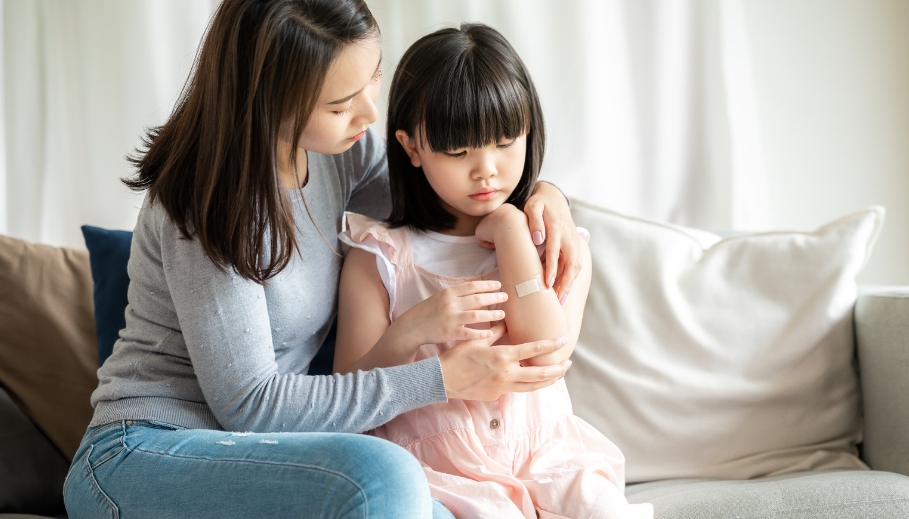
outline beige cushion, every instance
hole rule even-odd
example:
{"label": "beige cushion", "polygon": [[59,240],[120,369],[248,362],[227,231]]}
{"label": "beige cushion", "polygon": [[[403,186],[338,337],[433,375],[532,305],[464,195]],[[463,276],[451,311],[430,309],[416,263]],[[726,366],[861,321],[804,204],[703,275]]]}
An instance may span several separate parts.
{"label": "beige cushion", "polygon": [[96,373],[98,360],[92,298],[93,289],[88,252],[28,243],[17,239],[0,236],[0,383],[6,388],[12,399],[61,451],[69,459],[73,457],[93,412],[88,399],[97,385]]}
{"label": "beige cushion", "polygon": [[626,216],[578,202],[572,207],[575,223],[588,229],[593,260],[592,283],[573,365],[566,378],[576,413],[599,429],[625,452],[628,482],[683,478],[743,479],[802,470],[866,468],[857,457],[855,445],[861,438],[860,392],[854,362],[852,312],[857,290],[854,278],[865,262],[884,219],[883,208],[872,208],[850,215],[812,232],[780,232],[740,235],[723,239],[710,233]]}

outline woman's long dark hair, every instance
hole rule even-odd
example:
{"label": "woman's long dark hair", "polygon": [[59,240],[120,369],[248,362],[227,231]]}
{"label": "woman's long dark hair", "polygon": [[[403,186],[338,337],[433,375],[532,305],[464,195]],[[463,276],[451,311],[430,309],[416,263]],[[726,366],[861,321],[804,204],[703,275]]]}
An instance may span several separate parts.
{"label": "woman's long dark hair", "polygon": [[[347,45],[379,35],[377,24],[363,0],[224,0],[212,19],[194,63],[193,70],[169,119],[164,125],[146,130],[144,149],[127,158],[137,169],[136,175],[122,181],[134,191],[148,190],[150,201],[160,203],[187,239],[198,239],[208,257],[222,269],[232,269],[242,277],[262,284],[285,268],[298,250],[293,207],[278,175],[277,145],[282,122],[293,119],[293,143],[298,142],[318,100],[329,66]],[[289,164],[296,164],[296,145],[291,145]]]}
{"label": "woman's long dark hair", "polygon": [[388,223],[393,227],[408,226],[420,230],[441,231],[455,227],[456,218],[445,210],[420,168],[414,166],[394,135],[401,128],[412,138],[434,151],[448,151],[468,147],[483,147],[504,139],[512,139],[528,132],[523,176],[507,201],[522,209],[532,192],[542,164],[545,145],[545,132],[541,105],[529,73],[517,53],[498,31],[482,24],[464,24],[459,28],[443,29],[423,37],[407,50],[397,66],[389,93],[386,141],[392,202],[392,211]]}

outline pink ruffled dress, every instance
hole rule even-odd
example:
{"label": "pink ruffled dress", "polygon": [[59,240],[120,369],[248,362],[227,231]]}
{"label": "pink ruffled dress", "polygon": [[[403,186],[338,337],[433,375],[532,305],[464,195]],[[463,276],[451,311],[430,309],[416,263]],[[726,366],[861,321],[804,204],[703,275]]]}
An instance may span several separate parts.
{"label": "pink ruffled dress", "polygon": [[[531,393],[509,393],[492,402],[450,399],[447,403],[428,406],[402,414],[373,431],[376,436],[390,440],[411,452],[423,464],[433,497],[441,500],[457,519],[612,518],[653,518],[652,505],[629,505],[624,496],[624,457],[617,447],[589,424],[574,415],[564,380],[551,386]],[[411,231],[405,228],[391,229],[364,216],[347,214],[347,230],[340,238],[348,245],[377,254],[377,262],[390,298],[390,316],[393,321],[413,306],[447,287],[474,280],[498,280],[497,268],[480,275],[451,277],[434,273],[414,263],[411,247]],[[457,343],[422,345],[415,360],[437,355]]]}

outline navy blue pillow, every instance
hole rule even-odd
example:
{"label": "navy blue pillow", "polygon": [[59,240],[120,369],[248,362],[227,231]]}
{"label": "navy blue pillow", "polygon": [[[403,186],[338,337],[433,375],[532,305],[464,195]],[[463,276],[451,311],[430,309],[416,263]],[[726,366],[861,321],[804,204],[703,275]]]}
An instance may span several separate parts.
{"label": "navy blue pillow", "polygon": [[333,373],[333,358],[335,349],[337,322],[337,317],[335,317],[324,342],[311,362],[308,371],[308,375],[329,375]]}
{"label": "navy blue pillow", "polygon": [[127,231],[110,230],[84,225],[81,228],[90,257],[90,265],[94,286],[94,304],[100,366],[112,352],[114,344],[119,337],[119,331],[125,327],[125,311],[127,304],[127,292],[129,284],[127,269],[133,232]]}

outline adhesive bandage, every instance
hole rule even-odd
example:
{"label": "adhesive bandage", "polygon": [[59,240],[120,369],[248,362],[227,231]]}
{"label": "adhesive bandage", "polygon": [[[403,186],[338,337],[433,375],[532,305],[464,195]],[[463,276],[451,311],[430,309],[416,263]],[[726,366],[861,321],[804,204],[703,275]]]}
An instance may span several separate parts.
{"label": "adhesive bandage", "polygon": [[537,292],[548,290],[543,283],[541,275],[538,275],[526,281],[516,284],[515,287],[518,297],[522,297]]}

